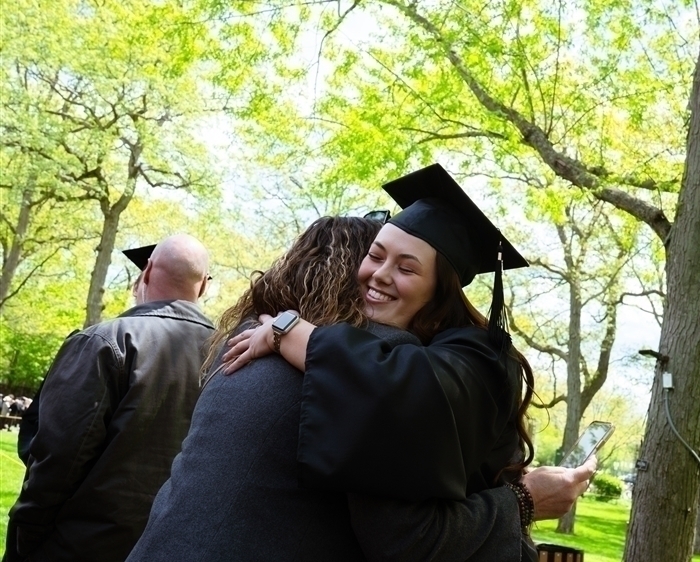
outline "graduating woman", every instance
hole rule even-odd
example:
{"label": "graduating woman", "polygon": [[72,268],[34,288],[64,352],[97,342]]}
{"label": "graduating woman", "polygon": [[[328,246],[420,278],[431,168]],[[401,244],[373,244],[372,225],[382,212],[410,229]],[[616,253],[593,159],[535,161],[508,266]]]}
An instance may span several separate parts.
{"label": "graduating woman", "polygon": [[[426,346],[411,344],[391,346],[379,336],[344,323],[320,327],[290,310],[276,318],[261,316],[262,326],[231,339],[232,348],[222,359],[231,362],[226,371],[233,372],[253,358],[276,352],[304,373],[297,457],[302,485],[315,489],[355,492],[413,502],[440,499],[464,502],[470,494],[505,484],[518,494],[522,526],[531,524],[535,509],[527,488],[520,481],[533,455],[531,442],[525,430],[524,415],[532,393],[533,377],[527,361],[513,348],[504,326],[501,269],[527,266],[527,262],[497,230],[442,167],[436,164],[387,184],[384,189],[405,209],[388,222],[377,235],[358,271],[367,314],[372,320],[413,332]],[[495,272],[494,297],[489,323],[467,300],[462,290],[479,273]],[[354,516],[357,528],[362,528],[362,516]]]}
{"label": "graduating woman", "polygon": [[[156,497],[145,532],[127,560],[132,561],[249,561],[261,560],[358,561],[382,555],[390,544],[402,544],[409,535],[423,550],[397,551],[400,559],[516,560],[521,550],[517,497],[507,488],[488,490],[459,502],[445,500],[416,504],[335,491],[313,490],[299,486],[296,461],[301,413],[302,374],[277,355],[257,360],[229,378],[217,373],[221,361],[216,358],[193,415],[191,429],[173,466],[171,476]],[[234,330],[243,329],[251,315],[291,307],[321,326],[343,321],[349,326],[363,326],[382,340],[387,349],[400,345],[421,345],[415,336],[395,328],[366,322],[365,302],[357,282],[357,269],[380,225],[360,218],[329,218],[317,220],[282,258],[252,283],[252,287],[223,317],[211,353],[218,354],[218,344]],[[562,480],[562,473],[542,473],[537,485],[559,490],[559,502],[573,488]],[[416,529],[416,518],[432,503],[431,516],[438,512],[443,516],[438,529]],[[561,514],[550,499],[543,504]]]}

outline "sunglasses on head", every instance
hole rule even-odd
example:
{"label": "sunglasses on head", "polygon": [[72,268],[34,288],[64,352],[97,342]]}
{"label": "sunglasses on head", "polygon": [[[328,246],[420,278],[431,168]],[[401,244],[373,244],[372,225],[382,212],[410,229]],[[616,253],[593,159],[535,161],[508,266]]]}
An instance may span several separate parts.
{"label": "sunglasses on head", "polygon": [[386,224],[391,217],[390,211],[386,210],[376,210],[365,214],[363,218],[372,220],[376,220],[382,224]]}

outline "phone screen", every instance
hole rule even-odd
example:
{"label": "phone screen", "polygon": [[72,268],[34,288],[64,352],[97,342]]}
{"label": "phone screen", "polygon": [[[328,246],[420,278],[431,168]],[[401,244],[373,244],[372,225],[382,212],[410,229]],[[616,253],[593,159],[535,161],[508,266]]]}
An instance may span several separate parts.
{"label": "phone screen", "polygon": [[584,463],[592,453],[593,453],[604,443],[614,430],[612,423],[595,421],[591,423],[581,435],[571,451],[560,461],[560,466],[571,468],[577,467]]}

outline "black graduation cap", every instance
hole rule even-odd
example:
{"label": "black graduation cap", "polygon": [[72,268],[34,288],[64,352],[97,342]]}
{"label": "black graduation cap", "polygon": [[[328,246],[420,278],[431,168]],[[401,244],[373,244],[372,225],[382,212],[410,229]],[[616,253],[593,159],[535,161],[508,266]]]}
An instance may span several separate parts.
{"label": "black graduation cap", "polygon": [[466,194],[459,185],[440,164],[434,164],[385,184],[383,188],[404,209],[387,221],[408,233],[427,242],[447,259],[457,273],[463,287],[468,285],[477,274],[495,272],[492,303],[489,318],[489,332],[494,342],[503,345],[502,333],[506,330],[507,322],[504,315],[502,276],[502,270],[527,267],[527,262]]}
{"label": "black graduation cap", "polygon": [[142,271],[146,268],[149,259],[157,244],[153,244],[141,247],[124,250],[121,252]]}
{"label": "black graduation cap", "polygon": [[[156,246],[156,244],[124,250],[121,252],[142,271],[146,268],[148,261]],[[206,280],[212,280],[212,276],[208,275]]]}
{"label": "black graduation cap", "polygon": [[529,266],[527,262],[466,194],[459,185],[440,164],[434,164],[387,183],[383,187],[392,198],[404,209],[388,221],[406,232],[427,242],[443,255],[450,263],[458,274],[463,286],[468,285],[478,273],[496,272],[498,265],[499,244],[502,249],[503,269],[511,269]]}

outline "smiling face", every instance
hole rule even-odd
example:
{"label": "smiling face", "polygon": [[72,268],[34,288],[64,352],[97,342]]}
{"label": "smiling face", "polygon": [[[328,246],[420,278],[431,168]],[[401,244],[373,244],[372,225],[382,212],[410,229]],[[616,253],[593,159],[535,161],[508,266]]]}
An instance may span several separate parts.
{"label": "smiling face", "polygon": [[406,329],[415,315],[433,296],[436,284],[436,250],[426,242],[409,234],[392,224],[386,224],[376,237],[360,267],[358,275],[366,303],[366,313],[373,321]]}

